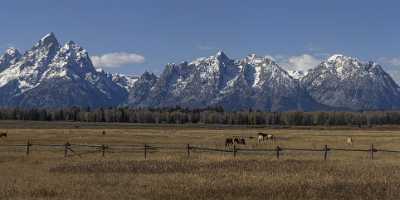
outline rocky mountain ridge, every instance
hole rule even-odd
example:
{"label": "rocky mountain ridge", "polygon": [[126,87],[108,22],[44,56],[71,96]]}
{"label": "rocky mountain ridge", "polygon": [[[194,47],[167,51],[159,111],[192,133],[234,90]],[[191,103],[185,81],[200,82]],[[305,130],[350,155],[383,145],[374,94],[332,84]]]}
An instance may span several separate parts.
{"label": "rocky mountain ridge", "polygon": [[392,110],[400,108],[400,91],[399,87],[380,65],[374,62],[363,62],[355,58],[342,55],[334,55],[306,72],[294,71],[287,71],[268,57],[263,57],[252,54],[240,59],[231,59],[224,52],[220,51],[215,55],[197,59],[191,62],[186,61],[179,64],[167,64],[160,76],[147,72],[139,76],[128,76],[120,74],[110,74],[94,67],[87,51],[71,40],[61,46],[54,34],[50,33],[37,42],[31,49],[22,54],[15,48],[8,49],[0,58],[0,107],[54,108],[75,106],[84,107],[120,106],[143,107],[173,107],[178,106],[190,108],[199,108],[219,106],[229,110],[249,109],[267,111],[307,111],[330,110],[377,110],[381,109]]}

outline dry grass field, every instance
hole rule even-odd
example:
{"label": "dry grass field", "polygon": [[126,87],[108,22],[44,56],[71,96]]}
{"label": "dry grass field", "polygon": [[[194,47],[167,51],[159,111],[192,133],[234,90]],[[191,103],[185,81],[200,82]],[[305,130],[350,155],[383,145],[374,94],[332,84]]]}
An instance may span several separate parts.
{"label": "dry grass field", "polygon": [[[277,138],[274,144],[269,143],[258,145],[256,139],[247,139],[247,144],[244,148],[252,149],[282,147],[321,149],[326,144],[330,147],[368,149],[372,143],[378,149],[400,150],[400,127],[377,127],[370,129],[339,127],[326,128],[322,127],[309,128],[305,127],[283,128],[208,126],[167,126],[116,124],[53,123],[35,122],[6,122],[0,122],[0,132],[7,132],[9,137],[0,139],[0,199],[180,199],[400,199],[400,153],[388,153],[376,152],[374,160],[370,160],[368,152],[329,152],[328,161],[323,161],[323,152],[310,152],[284,151],[278,161],[274,152],[251,154],[240,152],[234,158],[231,152],[208,152],[192,151],[189,158],[185,149],[186,144],[216,148],[224,148],[224,138],[234,136],[254,137],[259,132],[273,133]],[[62,144],[66,142],[77,144],[105,144],[110,145],[133,144],[140,145],[144,144],[175,147],[183,147],[172,151],[167,149],[149,153],[146,161],[142,152],[112,153],[111,148],[103,158],[100,152],[64,158],[64,148],[31,147],[30,155],[26,157],[24,147],[17,148],[5,146],[15,144],[25,144],[29,138],[33,144]],[[354,138],[354,146],[348,146],[345,142],[347,135]],[[77,154],[82,150],[76,148]]]}

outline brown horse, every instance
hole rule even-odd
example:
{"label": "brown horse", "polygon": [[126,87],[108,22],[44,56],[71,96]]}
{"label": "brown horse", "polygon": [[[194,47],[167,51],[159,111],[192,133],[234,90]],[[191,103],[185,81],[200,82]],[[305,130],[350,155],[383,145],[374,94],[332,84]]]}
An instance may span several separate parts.
{"label": "brown horse", "polygon": [[225,147],[226,147],[230,146],[234,144],[234,140],[231,138],[226,138],[225,141]]}
{"label": "brown horse", "polygon": [[240,138],[236,137],[234,139],[234,144],[238,144],[245,145],[246,143],[244,138]]}
{"label": "brown horse", "polygon": [[1,133],[0,134],[0,138],[4,138],[3,137],[7,138],[8,134],[7,136],[7,132],[3,132]]}

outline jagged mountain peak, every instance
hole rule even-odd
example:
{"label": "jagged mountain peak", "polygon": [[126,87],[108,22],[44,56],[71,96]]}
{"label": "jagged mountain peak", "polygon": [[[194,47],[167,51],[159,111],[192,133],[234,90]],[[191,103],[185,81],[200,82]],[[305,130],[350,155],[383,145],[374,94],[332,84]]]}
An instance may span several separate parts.
{"label": "jagged mountain peak", "polygon": [[52,32],[51,32],[47,34],[40,39],[40,42],[45,43],[55,41],[57,41],[57,39],[54,33]]}
{"label": "jagged mountain peak", "polygon": [[216,54],[217,58],[219,56],[226,56],[225,52],[222,50],[218,50],[218,52]]}
{"label": "jagged mountain peak", "polygon": [[47,65],[51,63],[51,61],[61,48],[59,43],[57,39],[54,34],[50,33],[49,33],[37,42],[30,50],[26,51],[20,60],[18,65],[14,66],[20,68],[26,68],[26,67],[35,69],[39,69],[46,70],[43,68],[47,68]]}
{"label": "jagged mountain peak", "polygon": [[184,62],[180,65],[179,64],[180,67],[191,66],[195,66],[195,67],[200,69],[201,67],[204,71],[206,69],[210,71],[216,72],[222,69],[227,68],[233,66],[235,61],[231,59],[222,51],[218,51],[216,54],[208,57],[203,57],[196,59],[190,63]]}
{"label": "jagged mountain peak", "polygon": [[137,82],[138,81],[140,77],[138,76],[128,75],[116,73],[112,73],[114,74],[111,74],[112,80],[121,87],[125,89],[128,93],[134,86],[135,82]]}
{"label": "jagged mountain peak", "polygon": [[0,70],[0,94],[8,94],[0,98],[0,106],[40,107],[90,106],[96,107],[101,106],[119,105],[127,95],[127,91],[112,80],[108,74],[96,72],[94,67],[86,50],[72,41],[67,42],[61,47],[54,33],[49,33],[41,39],[29,50],[15,62],[7,66],[4,70]]}
{"label": "jagged mountain peak", "polygon": [[10,66],[16,63],[21,57],[21,55],[19,51],[15,48],[11,47],[12,48],[8,48],[3,55],[0,56],[0,72],[1,72]]}
{"label": "jagged mountain peak", "polygon": [[82,51],[87,51],[84,49],[79,45],[72,41],[70,41],[66,42],[61,48],[60,51],[73,51],[77,52]]}
{"label": "jagged mountain peak", "polygon": [[220,50],[216,53],[215,57],[217,60],[222,61],[230,60],[230,58],[225,54],[226,53],[221,50]]}
{"label": "jagged mountain peak", "polygon": [[366,77],[371,77],[379,75],[383,75],[388,76],[382,67],[378,63],[371,61],[365,62],[355,57],[346,56],[341,54],[335,54],[327,59],[326,61],[323,61],[320,65],[315,68],[309,70],[310,72],[317,73],[321,73],[327,76],[334,76],[339,80],[343,80],[355,77],[363,76]]}
{"label": "jagged mountain peak", "polygon": [[66,48],[69,48],[75,46],[77,46],[75,42],[71,40],[70,40],[68,41],[64,44],[65,49]]}
{"label": "jagged mountain peak", "polygon": [[11,48],[6,49],[5,54],[6,54],[13,57],[17,57],[21,56],[21,55],[18,49],[13,47],[9,47]]}
{"label": "jagged mountain peak", "polygon": [[334,76],[339,79],[341,80],[356,76],[359,74],[363,74],[368,73],[372,65],[376,65],[371,62],[370,61],[371,65],[360,60],[358,58],[347,56],[340,54],[334,54],[328,58],[315,68],[308,70],[317,73],[322,73],[326,74],[330,76]]}
{"label": "jagged mountain peak", "polygon": [[142,75],[143,77],[148,78],[152,78],[156,77],[157,79],[157,77],[154,73],[147,71],[145,71]]}
{"label": "jagged mountain peak", "polygon": [[6,61],[5,60],[17,59],[21,57],[21,53],[18,51],[19,50],[13,47],[11,47],[7,49],[6,50],[4,54],[0,56],[0,63],[2,59],[2,61]]}
{"label": "jagged mountain peak", "polygon": [[329,62],[335,62],[336,60],[346,58],[343,54],[334,54],[330,56],[327,60]]}
{"label": "jagged mountain peak", "polygon": [[327,58],[326,62],[328,63],[332,63],[332,64],[336,63],[340,64],[345,63],[361,63],[361,62],[358,58],[344,55],[342,54],[333,54],[333,55]]}
{"label": "jagged mountain peak", "polygon": [[54,33],[52,32],[47,34],[39,40],[35,46],[35,48],[43,47],[56,46],[60,46],[59,42]]}
{"label": "jagged mountain peak", "polygon": [[68,42],[64,44],[64,46],[60,49],[60,53],[63,54],[69,54],[65,56],[71,57],[69,56],[75,56],[77,60],[78,59],[90,59],[89,56],[89,55],[86,50],[79,45],[72,41],[68,41]]}
{"label": "jagged mountain peak", "polygon": [[396,100],[400,98],[400,91],[399,87],[387,73],[382,69],[380,65],[374,62],[363,62],[356,58],[342,55],[333,55],[314,69],[309,70],[309,73],[301,79],[302,85],[306,88],[313,98],[322,103],[334,107],[340,107],[352,109],[375,109],[400,108],[400,103]]}
{"label": "jagged mountain peak", "polygon": [[60,69],[65,68],[65,70],[68,70],[71,77],[79,77],[83,78],[88,73],[96,74],[96,70],[93,65],[87,52],[87,51],[77,44],[72,41],[68,41],[70,42],[65,43],[63,47],[59,49],[58,53],[56,55],[53,59],[49,67],[58,69],[55,71],[60,71]]}

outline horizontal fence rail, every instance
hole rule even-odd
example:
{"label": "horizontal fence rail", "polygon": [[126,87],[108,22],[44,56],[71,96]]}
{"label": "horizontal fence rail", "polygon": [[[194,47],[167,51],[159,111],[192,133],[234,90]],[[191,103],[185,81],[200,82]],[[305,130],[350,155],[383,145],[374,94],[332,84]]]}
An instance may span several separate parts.
{"label": "horizontal fence rail", "polygon": [[278,159],[282,156],[282,152],[288,151],[309,152],[321,152],[324,160],[328,159],[328,152],[338,151],[336,152],[367,152],[372,160],[374,159],[374,154],[378,152],[391,153],[400,153],[400,150],[379,149],[375,148],[373,144],[367,149],[343,148],[331,148],[326,145],[322,149],[308,148],[297,148],[276,146],[272,148],[262,148],[258,149],[240,148],[235,145],[223,148],[215,148],[203,146],[186,144],[129,144],[113,144],[109,145],[103,144],[72,144],[68,142],[61,144],[49,144],[33,143],[29,141],[25,144],[0,144],[0,154],[6,148],[8,149],[14,147],[14,150],[24,150],[28,157],[33,151],[63,152],[65,158],[77,156],[80,157],[84,155],[99,153],[104,157],[106,154],[117,153],[142,153],[145,159],[152,153],[167,151],[177,151],[185,153],[189,156],[193,153],[212,152],[216,152],[231,153],[235,158],[238,153],[252,154],[256,154],[258,155],[262,153],[274,152],[277,159]]}

